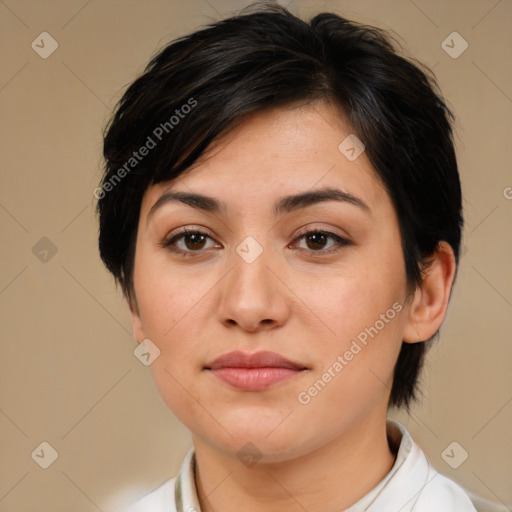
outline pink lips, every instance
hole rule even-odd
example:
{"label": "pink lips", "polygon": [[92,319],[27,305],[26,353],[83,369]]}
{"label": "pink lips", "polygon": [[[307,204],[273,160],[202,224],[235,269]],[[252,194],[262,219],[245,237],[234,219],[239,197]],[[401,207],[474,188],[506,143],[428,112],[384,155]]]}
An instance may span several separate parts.
{"label": "pink lips", "polygon": [[222,355],[204,367],[218,378],[240,390],[253,391],[263,390],[277,383],[291,378],[299,374],[307,368],[300,364],[289,360],[276,353],[265,351],[252,354],[246,354],[240,351],[236,351]]}

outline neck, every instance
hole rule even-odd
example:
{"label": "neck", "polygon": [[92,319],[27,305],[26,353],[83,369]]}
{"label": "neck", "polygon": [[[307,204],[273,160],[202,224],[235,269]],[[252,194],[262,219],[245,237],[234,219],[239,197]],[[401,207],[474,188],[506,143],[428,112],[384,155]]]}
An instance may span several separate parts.
{"label": "neck", "polygon": [[237,459],[236,454],[221,452],[193,435],[196,458],[196,484],[201,511],[206,512],[222,511],[227,512],[243,510],[247,512],[265,511],[300,510],[316,511],[343,510],[354,504],[380,482],[392,468],[395,458],[388,445],[384,415],[377,420],[366,420],[355,425],[348,431],[317,449],[284,461],[269,463],[260,463],[248,468]]}

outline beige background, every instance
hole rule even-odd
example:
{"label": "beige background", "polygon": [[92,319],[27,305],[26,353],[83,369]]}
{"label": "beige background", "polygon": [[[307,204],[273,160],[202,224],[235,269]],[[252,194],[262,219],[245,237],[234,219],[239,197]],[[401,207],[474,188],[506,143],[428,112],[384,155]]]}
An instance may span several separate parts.
{"label": "beige background", "polygon": [[[0,382],[0,512],[65,511],[111,511],[175,475],[190,444],[190,436],[164,405],[152,383],[148,369],[137,360],[126,307],[97,253],[97,225],[92,192],[100,180],[101,130],[124,87],[140,73],[150,57],[163,44],[206,23],[233,14],[248,2],[223,0],[160,1],[76,0],[69,1],[0,0],[0,100],[2,265],[0,275],[2,319]],[[348,0],[335,2],[284,0],[293,12],[305,17],[328,9],[350,18],[394,30],[401,39],[406,53],[433,67],[443,91],[458,117],[457,142],[466,218],[464,254],[448,316],[424,374],[425,396],[409,417],[399,414],[438,469],[476,493],[498,502],[512,505],[512,386],[510,368],[512,356],[512,232],[512,129],[512,3],[508,0],[408,1]],[[440,454],[454,440],[470,454],[458,469],[450,469]],[[450,58],[440,44],[455,30],[470,44],[458,59]],[[58,452],[58,458],[47,470],[40,467],[30,455],[45,440]],[[58,49],[45,60],[30,45],[45,30],[58,42]],[[43,237],[50,239],[58,252],[43,252],[50,244]]]}

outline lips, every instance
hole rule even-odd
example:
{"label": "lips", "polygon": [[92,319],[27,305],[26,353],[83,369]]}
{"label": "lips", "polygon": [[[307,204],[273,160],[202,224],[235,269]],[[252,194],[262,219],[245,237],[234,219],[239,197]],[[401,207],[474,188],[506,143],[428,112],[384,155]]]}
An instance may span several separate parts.
{"label": "lips", "polygon": [[213,361],[205,366],[206,369],[216,370],[222,368],[286,368],[294,370],[302,370],[307,368],[303,365],[289,360],[278,354],[273,352],[265,351],[249,354],[238,351],[234,351],[223,355],[217,358]]}
{"label": "lips", "polygon": [[301,364],[290,360],[274,352],[260,352],[252,354],[247,354],[239,351],[235,351],[223,355],[206,365],[205,369],[230,387],[245,391],[262,391],[278,383],[292,378],[303,373],[308,368]]}

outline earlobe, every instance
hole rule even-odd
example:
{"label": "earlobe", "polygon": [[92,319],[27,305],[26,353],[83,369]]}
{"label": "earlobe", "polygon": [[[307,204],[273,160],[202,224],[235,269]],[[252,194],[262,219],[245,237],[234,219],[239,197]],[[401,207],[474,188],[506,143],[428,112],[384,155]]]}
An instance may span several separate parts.
{"label": "earlobe", "polygon": [[416,289],[409,311],[409,319],[403,334],[403,340],[407,343],[416,343],[430,339],[437,331],[445,318],[456,269],[456,264],[453,250],[447,242],[442,241],[438,245],[429,266],[425,271],[422,284]]}

